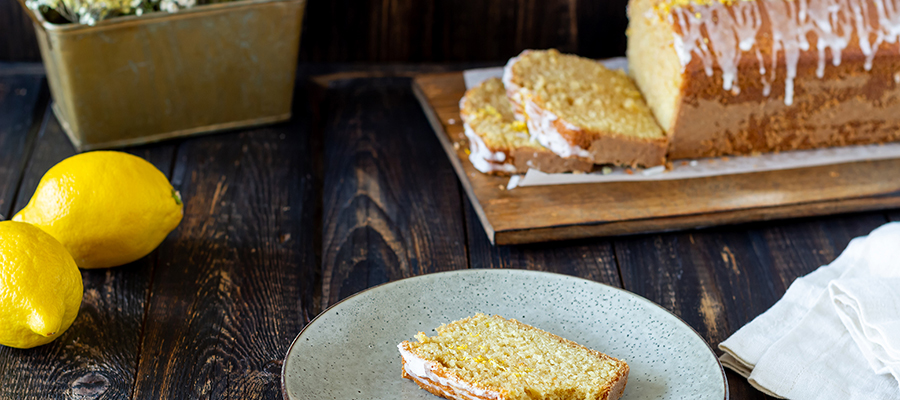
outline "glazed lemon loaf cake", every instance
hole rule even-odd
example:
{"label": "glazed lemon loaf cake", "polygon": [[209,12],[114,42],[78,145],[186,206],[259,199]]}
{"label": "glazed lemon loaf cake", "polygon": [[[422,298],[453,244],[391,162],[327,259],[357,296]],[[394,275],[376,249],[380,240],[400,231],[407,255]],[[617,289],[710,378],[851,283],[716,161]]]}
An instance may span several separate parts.
{"label": "glazed lemon loaf cake", "polygon": [[499,78],[491,78],[466,92],[460,103],[460,114],[464,124],[465,133],[469,141],[470,159],[475,168],[484,173],[501,174],[524,173],[531,168],[548,173],[556,173],[574,171],[590,171],[593,166],[590,162],[577,157],[563,158],[548,150],[530,136],[525,123],[515,119],[503,85]]}
{"label": "glazed lemon loaf cake", "polygon": [[630,0],[627,54],[631,73],[658,121],[670,138],[669,159],[778,151],[894,141],[900,138],[900,1],[889,0]]}
{"label": "glazed lemon loaf cake", "polygon": [[527,51],[509,61],[504,71],[503,81],[518,118],[525,120],[531,135],[544,146],[562,157],[583,157],[597,164],[635,165],[647,167],[664,164],[667,142],[665,132],[658,126],[652,114],[632,80],[623,72],[610,70],[598,62],[572,55],[562,54],[555,50]]}
{"label": "glazed lemon loaf cake", "polygon": [[629,369],[627,363],[533,327],[497,316],[489,317],[481,314],[437,327],[438,336],[429,337],[420,332],[416,337],[417,341],[405,341],[399,344],[403,364],[402,377],[415,381],[421,387],[436,395],[451,399],[463,400],[482,399],[509,400],[613,400],[621,397],[626,385]]}

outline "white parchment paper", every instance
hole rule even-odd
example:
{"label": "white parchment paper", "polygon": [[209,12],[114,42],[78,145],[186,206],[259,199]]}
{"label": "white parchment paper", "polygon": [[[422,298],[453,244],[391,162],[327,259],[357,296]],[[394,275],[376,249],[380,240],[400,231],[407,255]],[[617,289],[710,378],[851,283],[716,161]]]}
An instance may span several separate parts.
{"label": "white parchment paper", "polygon": [[[890,159],[900,158],[900,142],[880,145],[852,146],[809,150],[802,150],[750,156],[709,158],[696,160],[673,160],[673,169],[666,171],[662,166],[643,170],[630,170],[623,168],[613,168],[605,174],[601,172],[576,174],[572,173],[549,174],[530,169],[524,176],[512,176],[508,189],[520,186],[534,186],[625,181],[649,181],[687,179],[725,175],[800,168],[839,164],[860,161]],[[503,67],[464,70],[464,77],[467,89],[473,87],[487,79],[502,76]],[[627,60],[623,57],[600,61],[609,68],[627,70]]]}

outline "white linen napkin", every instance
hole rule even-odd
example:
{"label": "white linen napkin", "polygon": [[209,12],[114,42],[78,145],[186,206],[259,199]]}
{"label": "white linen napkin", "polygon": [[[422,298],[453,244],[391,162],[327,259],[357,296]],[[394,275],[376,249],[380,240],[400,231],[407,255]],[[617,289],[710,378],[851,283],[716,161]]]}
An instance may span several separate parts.
{"label": "white linen napkin", "polygon": [[869,236],[855,239],[834,262],[796,280],[774,306],[742,328],[718,346],[725,352],[720,359],[725,366],[748,378],[751,385],[772,396],[799,400],[812,399],[900,399],[900,223],[891,223],[874,230]]}

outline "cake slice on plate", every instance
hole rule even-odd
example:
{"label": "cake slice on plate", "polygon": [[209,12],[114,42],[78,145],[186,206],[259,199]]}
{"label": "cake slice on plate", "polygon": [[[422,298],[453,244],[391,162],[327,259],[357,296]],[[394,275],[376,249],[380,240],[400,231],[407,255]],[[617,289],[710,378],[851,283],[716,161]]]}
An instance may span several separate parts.
{"label": "cake slice on plate", "polygon": [[530,134],[544,146],[562,157],[583,157],[596,164],[611,164],[650,167],[664,164],[667,145],[667,135],[658,125],[636,86],[624,72],[611,70],[594,60],[563,54],[553,49],[537,51],[527,50],[509,61],[504,71],[503,82],[519,119],[526,121]]}
{"label": "cake slice on plate", "polygon": [[587,172],[591,170],[592,164],[588,161],[577,157],[563,158],[548,150],[530,136],[525,123],[514,118],[512,109],[500,78],[491,78],[466,92],[460,103],[460,114],[464,124],[465,133],[469,141],[470,159],[475,168],[484,173],[501,174],[525,173],[530,168],[549,173],[577,171]]}
{"label": "cake slice on plate", "polygon": [[436,395],[457,400],[487,399],[502,400],[617,400],[623,395],[630,367],[624,362],[536,328],[497,316],[490,317],[478,314],[437,328],[438,336],[428,337],[423,333],[417,334],[415,342],[405,341],[398,345],[403,365],[402,376],[415,382],[421,387]]}

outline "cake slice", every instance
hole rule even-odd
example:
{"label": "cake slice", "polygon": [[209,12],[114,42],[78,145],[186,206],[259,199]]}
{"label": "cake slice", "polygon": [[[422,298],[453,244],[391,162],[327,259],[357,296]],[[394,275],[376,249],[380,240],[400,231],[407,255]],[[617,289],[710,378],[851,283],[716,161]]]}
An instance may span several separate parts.
{"label": "cake slice", "polygon": [[470,154],[469,158],[475,168],[484,173],[501,174],[526,173],[528,169],[535,169],[548,173],[557,173],[575,171],[587,172],[593,168],[589,161],[574,157],[566,159],[555,154],[530,137],[525,123],[515,119],[503,85],[499,78],[491,78],[466,92],[460,103],[460,114],[464,124],[465,133],[469,141]]}
{"label": "cake slice", "polygon": [[613,400],[622,397],[630,367],[622,361],[512,319],[508,320],[498,316],[489,317],[482,314],[477,315],[437,327],[438,336],[428,337],[423,333],[416,334],[416,342],[404,341],[398,345],[403,365],[402,376],[415,382],[424,389],[436,395],[457,400],[487,399],[504,400]]}
{"label": "cake slice", "polygon": [[503,82],[519,119],[525,120],[531,135],[544,146],[562,157],[583,157],[597,164],[611,164],[649,167],[664,164],[667,142],[666,134],[658,125],[636,86],[624,72],[610,70],[598,62],[572,55],[564,55],[553,49],[538,51],[527,50],[509,61],[504,71]]}

